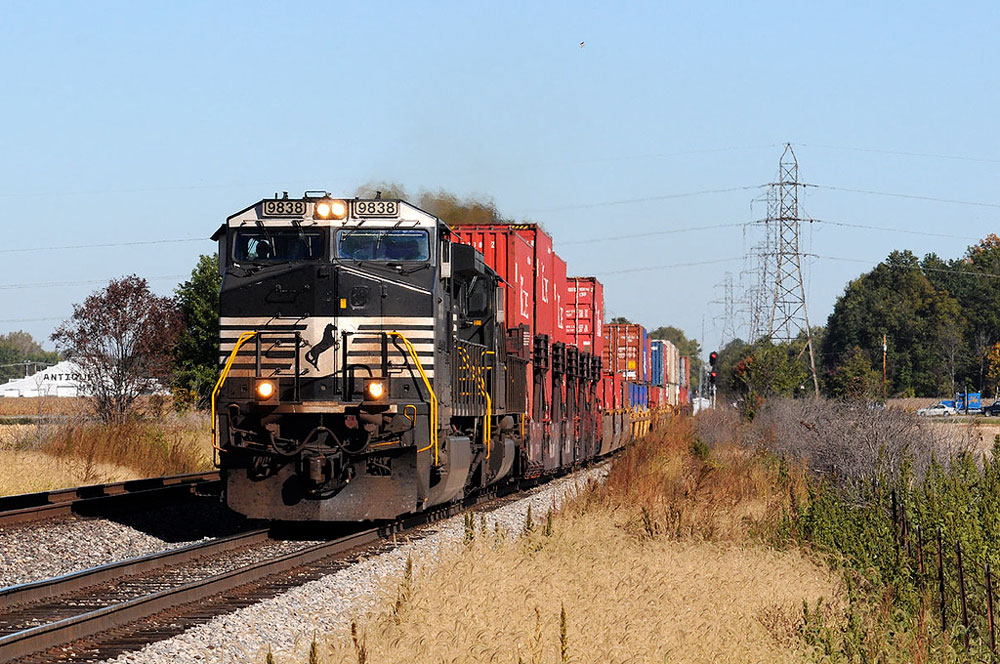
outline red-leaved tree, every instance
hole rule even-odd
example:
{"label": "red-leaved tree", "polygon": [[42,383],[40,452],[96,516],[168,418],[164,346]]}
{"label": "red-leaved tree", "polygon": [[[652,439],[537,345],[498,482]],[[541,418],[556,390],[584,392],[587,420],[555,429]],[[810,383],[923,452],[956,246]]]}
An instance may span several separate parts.
{"label": "red-leaved tree", "polygon": [[51,336],[60,352],[80,366],[84,388],[89,392],[97,415],[107,423],[120,423],[131,417],[136,398],[167,385],[172,366],[174,348],[182,332],[182,319],[174,299],[153,295],[145,279],[132,275],[109,283],[107,287],[88,296],[82,304],[74,304],[72,317],[60,325]]}

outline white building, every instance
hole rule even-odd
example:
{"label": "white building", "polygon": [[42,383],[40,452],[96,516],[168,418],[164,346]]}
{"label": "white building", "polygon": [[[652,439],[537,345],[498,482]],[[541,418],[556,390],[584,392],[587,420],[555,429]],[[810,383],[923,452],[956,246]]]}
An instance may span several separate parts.
{"label": "white building", "polygon": [[70,361],[62,361],[55,365],[24,378],[13,380],[4,384],[0,384],[0,397],[29,397],[48,396],[69,397],[84,396],[84,392],[80,384],[81,375],[79,366]]}

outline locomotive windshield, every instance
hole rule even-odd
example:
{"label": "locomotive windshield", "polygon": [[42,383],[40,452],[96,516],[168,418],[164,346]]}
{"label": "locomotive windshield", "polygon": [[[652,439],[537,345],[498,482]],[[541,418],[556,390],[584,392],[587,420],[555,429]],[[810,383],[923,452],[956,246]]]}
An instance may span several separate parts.
{"label": "locomotive windshield", "polygon": [[284,229],[254,228],[256,229],[239,229],[236,233],[234,252],[234,261],[239,262],[277,262],[318,260],[323,257],[324,232],[320,230]]}
{"label": "locomotive windshield", "polygon": [[337,240],[337,256],[342,259],[372,261],[402,262],[409,261],[427,261],[430,256],[429,239],[427,231],[414,229],[347,229],[338,231]]}

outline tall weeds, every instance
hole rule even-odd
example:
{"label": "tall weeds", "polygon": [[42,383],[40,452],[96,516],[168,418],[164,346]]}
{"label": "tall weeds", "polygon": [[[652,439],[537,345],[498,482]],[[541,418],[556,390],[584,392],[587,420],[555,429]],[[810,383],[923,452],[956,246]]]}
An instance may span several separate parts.
{"label": "tall weeds", "polygon": [[72,421],[56,426],[42,442],[40,450],[82,469],[82,473],[90,482],[103,479],[94,475],[94,470],[101,464],[113,464],[129,468],[140,476],[153,476],[201,471],[211,467],[211,457],[204,425],[200,419],[189,417],[185,419],[175,418],[157,421],[141,420],[112,426],[90,421]]}

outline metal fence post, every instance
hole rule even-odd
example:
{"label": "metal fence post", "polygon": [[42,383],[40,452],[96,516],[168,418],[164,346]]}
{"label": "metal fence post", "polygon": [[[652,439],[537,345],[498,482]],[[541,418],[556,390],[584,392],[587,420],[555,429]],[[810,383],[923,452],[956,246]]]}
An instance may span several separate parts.
{"label": "metal fence post", "polygon": [[986,591],[987,599],[987,612],[989,635],[989,643],[990,649],[994,656],[997,655],[995,635],[995,629],[993,603],[993,594],[990,563],[986,561],[985,568]]}
{"label": "metal fence post", "polygon": [[894,540],[895,554],[897,567],[900,563],[900,531],[897,498],[895,489],[890,492]]}
{"label": "metal fence post", "polygon": [[937,553],[938,575],[939,597],[942,631],[947,630],[946,623],[945,586],[944,581],[943,558],[943,537],[941,527],[937,528]]}
{"label": "metal fence post", "polygon": [[959,584],[962,614],[962,620],[964,628],[964,640],[967,650],[970,645],[968,611],[963,562],[960,542],[956,539],[955,545],[957,560]]}
{"label": "metal fence post", "polygon": [[907,517],[905,505],[901,501],[900,506],[900,512],[902,531],[903,547],[908,558],[912,558],[911,546],[909,532],[909,523]]}
{"label": "metal fence post", "polygon": [[919,525],[916,526],[917,544],[917,556],[919,579],[922,588],[924,581],[923,577],[925,573],[925,570],[923,556],[923,551],[922,530]]}

